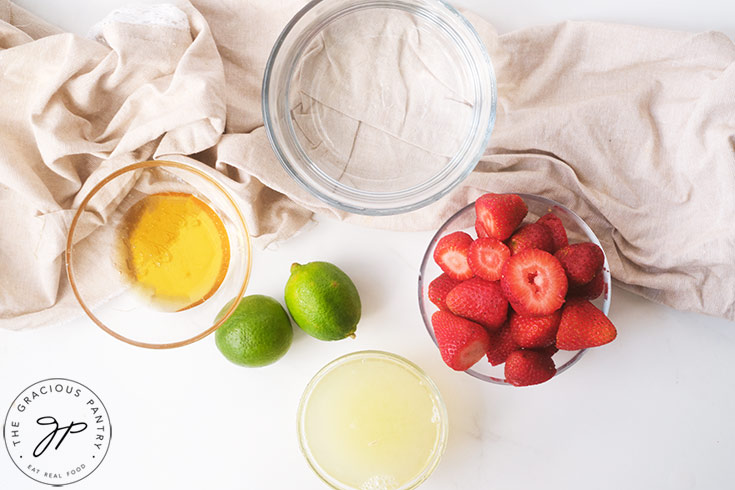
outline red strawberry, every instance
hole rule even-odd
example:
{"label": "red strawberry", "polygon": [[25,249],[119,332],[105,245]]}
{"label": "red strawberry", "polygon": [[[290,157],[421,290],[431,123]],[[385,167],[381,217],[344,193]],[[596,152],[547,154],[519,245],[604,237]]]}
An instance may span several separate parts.
{"label": "red strawberry", "polygon": [[489,336],[486,330],[480,325],[471,321],[458,317],[448,312],[438,311],[432,315],[432,324],[436,340],[443,360],[451,368],[458,371],[463,371],[469,368],[483,357],[489,346]]}
{"label": "red strawberry", "polygon": [[554,244],[553,252],[554,252],[568,245],[568,239],[566,231],[560,218],[554,214],[550,212],[538,219],[537,223],[547,227],[551,233]]}
{"label": "red strawberry", "polygon": [[511,353],[508,357],[505,364],[505,375],[506,381],[515,386],[527,386],[542,383],[552,378],[556,374],[556,369],[552,358],[540,352],[529,350],[518,350]]}
{"label": "red strawberry", "polygon": [[575,299],[569,299],[561,310],[561,319],[557,333],[556,346],[562,350],[576,350],[603,345],[610,342],[616,338],[617,332],[611,321],[597,308],[587,300]]}
{"label": "red strawberry", "polygon": [[563,268],[557,259],[547,252],[536,249],[529,249],[511,257],[507,260],[502,272],[501,285],[504,294],[516,312],[526,316],[540,316],[549,315],[562,306],[568,287],[568,282]]}
{"label": "red strawberry", "polygon": [[522,222],[528,211],[527,207],[520,196],[513,194],[494,194],[490,193],[482,196],[475,201],[476,219],[480,221],[488,236],[502,241],[509,238],[518,225]]}
{"label": "red strawberry", "polygon": [[456,315],[463,317],[478,323],[490,329],[497,329],[507,320],[508,302],[503,295],[499,282],[490,282],[476,276],[460,283],[446,295],[446,304],[450,311]]}
{"label": "red strawberry", "polygon": [[505,262],[511,255],[509,248],[502,242],[496,239],[487,237],[476,239],[469,248],[468,257],[468,264],[476,276],[489,281],[498,281],[501,276],[502,268]]}
{"label": "red strawberry", "polygon": [[469,234],[461,231],[457,231],[441,238],[436,245],[433,256],[435,261],[444,272],[454,279],[459,281],[469,279],[474,275],[467,262],[467,255],[473,240]]}
{"label": "red strawberry", "polygon": [[585,242],[567,246],[559,250],[555,253],[555,257],[560,261],[566,273],[570,283],[579,285],[589,283],[597,273],[602,269],[604,262],[604,255],[599,246],[590,242]]}
{"label": "red strawberry", "polygon": [[475,223],[475,230],[478,237],[479,238],[485,238],[489,236],[482,223],[479,219],[476,218]]}
{"label": "red strawberry", "polygon": [[604,280],[604,275],[602,270],[595,275],[591,281],[586,284],[580,285],[575,285],[570,283],[568,294],[568,298],[579,298],[589,300],[597,299],[604,291],[606,286]]}
{"label": "red strawberry", "polygon": [[496,366],[505,362],[508,355],[519,348],[513,339],[509,326],[506,324],[499,330],[490,333],[490,347],[487,352],[487,356],[488,360],[492,366]]}
{"label": "red strawberry", "polygon": [[553,344],[556,339],[556,334],[561,317],[561,312],[558,310],[549,315],[538,317],[527,317],[511,311],[509,322],[511,333],[515,342],[521,347],[526,348],[542,348]]}
{"label": "red strawberry", "polygon": [[527,249],[538,249],[553,253],[554,245],[553,236],[547,227],[536,223],[532,223],[523,226],[510,237],[508,244],[512,254],[515,255]]}
{"label": "red strawberry", "polygon": [[445,301],[446,297],[450,290],[460,283],[460,281],[454,279],[445,273],[443,273],[431,282],[428,287],[428,296],[429,300],[442,310],[448,310]]}

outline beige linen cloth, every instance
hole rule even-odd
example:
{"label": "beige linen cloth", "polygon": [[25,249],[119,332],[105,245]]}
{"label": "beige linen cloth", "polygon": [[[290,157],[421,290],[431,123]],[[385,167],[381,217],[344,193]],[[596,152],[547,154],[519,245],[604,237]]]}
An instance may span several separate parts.
{"label": "beige linen cloth", "polygon": [[491,54],[497,75],[499,99],[496,125],[490,145],[475,172],[452,193],[429,207],[408,214],[382,218],[357,216],[334,210],[304,191],[283,170],[272,152],[261,124],[260,89],[264,65],[273,43],[287,21],[305,2],[289,0],[197,0],[114,16],[97,26],[94,39],[64,33],[5,0],[0,0],[0,327],[16,329],[59,322],[81,314],[65,278],[62,254],[71,217],[86,191],[115,168],[149,158],[175,159],[214,168],[241,199],[251,231],[260,246],[291,236],[310,220],[314,212],[366,225],[403,230],[433,229],[460,207],[486,191],[517,191],[544,195],[568,205],[587,221],[602,241],[614,275],[620,284],[650,299],[680,308],[735,320],[735,44],[721,33],[690,33],[586,22],[569,22],[498,35],[486,21],[468,14]]}

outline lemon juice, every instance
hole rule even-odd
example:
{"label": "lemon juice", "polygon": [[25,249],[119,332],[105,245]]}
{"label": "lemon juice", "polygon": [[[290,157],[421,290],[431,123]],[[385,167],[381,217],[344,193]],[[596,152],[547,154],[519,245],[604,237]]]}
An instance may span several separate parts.
{"label": "lemon juice", "polygon": [[417,367],[399,356],[377,351],[364,351],[342,357],[325,366],[315,377],[307,388],[300,406],[299,426],[302,450],[318,475],[333,487],[338,489],[389,490],[413,488],[426,478],[437,464],[446,442],[446,412],[438,390],[431,380]]}

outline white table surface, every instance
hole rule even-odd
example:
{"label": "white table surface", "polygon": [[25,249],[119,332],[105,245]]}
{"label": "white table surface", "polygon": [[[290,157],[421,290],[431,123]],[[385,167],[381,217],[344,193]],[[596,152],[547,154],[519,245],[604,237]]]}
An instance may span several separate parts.
{"label": "white table surface", "polygon": [[[448,406],[451,433],[443,461],[421,489],[735,489],[735,322],[675,311],[614,288],[610,316],[620,332],[616,342],[589,353],[573,368],[548,384],[522,389],[490,385],[445,368],[418,315],[416,280],[421,255],[432,233],[393,233],[322,220],[275,250],[256,251],[249,293],[267,294],[280,299],[292,261],[328,260],[339,265],[356,281],[365,309],[355,339],[325,344],[296,330],[292,348],[279,363],[260,369],[241,368],[227,362],[217,350],[211,337],[184,348],[158,352],[136,348],[113,339],[84,318],[61,326],[17,332],[0,331],[0,409],[3,413],[17,394],[33,382],[50,377],[68,377],[90,386],[107,406],[114,432],[107,458],[93,475],[70,487],[77,489],[325,489],[298,451],[295,418],[297,402],[306,383],[321,366],[339,355],[366,348],[397,352],[422,366],[437,383]],[[613,21],[692,30],[720,30],[735,38],[735,3],[730,0],[666,3],[623,0],[605,5],[577,0],[499,2],[479,0],[461,0],[456,4],[473,9],[495,23],[500,32],[569,18]],[[83,1],[19,0],[19,4],[66,29],[81,34],[123,0]],[[19,472],[0,449],[0,488],[16,490],[44,488]]]}

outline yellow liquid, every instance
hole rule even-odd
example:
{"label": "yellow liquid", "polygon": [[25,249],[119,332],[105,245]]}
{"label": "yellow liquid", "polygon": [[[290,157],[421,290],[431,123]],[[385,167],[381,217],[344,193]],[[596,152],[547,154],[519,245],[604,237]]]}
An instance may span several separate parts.
{"label": "yellow liquid", "polygon": [[221,219],[206,203],[191,194],[181,193],[162,193],[146,196],[130,208],[123,218],[120,230],[120,250],[124,272],[140,291],[165,309],[178,310],[189,308],[202,302],[215,292],[225,277],[229,263],[229,243],[226,230]]}
{"label": "yellow liquid", "polygon": [[304,409],[303,428],[303,439],[316,464],[323,472],[350,488],[365,490],[394,490],[419,477],[440,452],[443,438],[442,409],[426,381],[416,373],[394,360],[376,357],[357,357],[329,371],[315,386]]}

